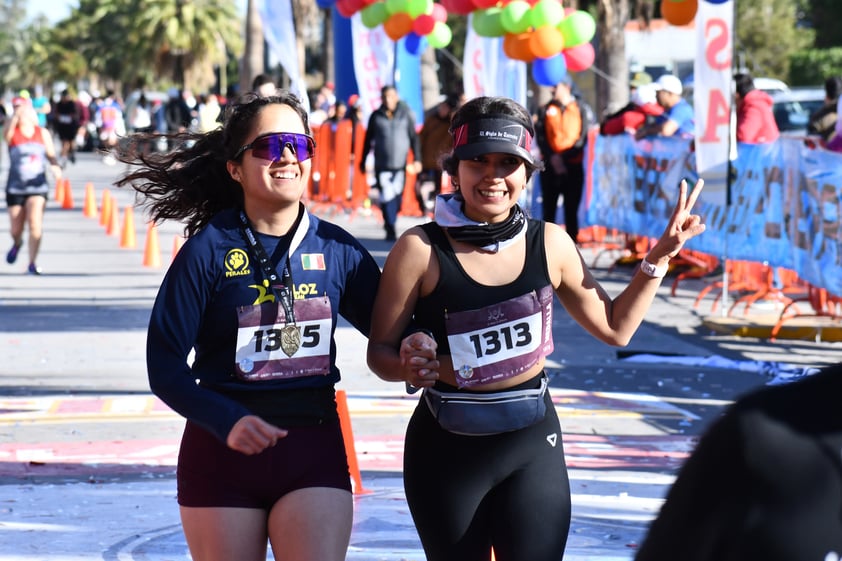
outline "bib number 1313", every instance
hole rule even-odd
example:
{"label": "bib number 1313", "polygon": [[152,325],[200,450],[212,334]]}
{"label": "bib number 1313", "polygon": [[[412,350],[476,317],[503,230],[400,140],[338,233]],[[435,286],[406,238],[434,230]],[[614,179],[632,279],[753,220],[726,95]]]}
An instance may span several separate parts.
{"label": "bib number 1313", "polygon": [[530,331],[529,323],[524,322],[508,325],[503,325],[499,328],[470,335],[469,339],[474,348],[475,354],[478,359],[488,355],[493,355],[505,351],[509,351],[518,347],[529,347],[532,343],[532,335]]}

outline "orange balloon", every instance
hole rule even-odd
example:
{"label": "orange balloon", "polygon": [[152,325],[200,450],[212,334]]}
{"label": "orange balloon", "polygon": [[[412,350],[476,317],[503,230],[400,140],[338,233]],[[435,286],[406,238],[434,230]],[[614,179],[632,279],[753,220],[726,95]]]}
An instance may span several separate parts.
{"label": "orange balloon", "polygon": [[546,59],[558,54],[563,49],[564,43],[563,35],[557,27],[546,25],[533,30],[530,37],[530,51],[538,58]]}
{"label": "orange balloon", "polygon": [[698,0],[662,0],[660,7],[662,17],[670,24],[676,26],[686,25],[692,22],[698,10]]}
{"label": "orange balloon", "polygon": [[408,34],[412,30],[413,18],[407,13],[399,12],[391,15],[383,24],[384,30],[388,37],[394,41],[396,41]]}
{"label": "orange balloon", "polygon": [[503,40],[503,50],[507,57],[514,60],[518,60],[526,62],[532,62],[536,57],[532,53],[530,45],[530,40],[531,32],[525,32],[516,34],[506,33]]}

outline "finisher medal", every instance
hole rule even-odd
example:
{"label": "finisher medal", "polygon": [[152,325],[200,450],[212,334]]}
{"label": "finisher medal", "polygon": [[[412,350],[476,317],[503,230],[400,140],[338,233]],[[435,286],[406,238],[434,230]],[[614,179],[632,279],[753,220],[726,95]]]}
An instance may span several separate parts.
{"label": "finisher medal", "polygon": [[281,330],[281,349],[288,357],[292,357],[299,349],[301,345],[301,337],[300,328],[293,324],[287,324]]}

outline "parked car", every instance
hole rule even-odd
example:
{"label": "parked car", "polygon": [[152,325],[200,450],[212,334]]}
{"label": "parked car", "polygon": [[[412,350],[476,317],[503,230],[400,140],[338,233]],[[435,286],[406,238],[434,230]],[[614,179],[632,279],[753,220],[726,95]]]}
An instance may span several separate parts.
{"label": "parked car", "polygon": [[[790,87],[784,82],[778,79],[765,77],[755,77],[753,81],[756,89],[763,91],[773,96],[791,91]],[[694,104],[694,75],[692,73],[682,80],[684,87],[683,97],[692,105]]]}
{"label": "parked car", "polygon": [[755,77],[753,80],[755,88],[763,91],[771,95],[773,95],[782,92],[789,92],[790,88],[786,83],[778,79],[763,77]]}
{"label": "parked car", "polygon": [[772,93],[774,117],[781,133],[788,136],[806,136],[809,118],[812,113],[821,108],[825,101],[825,88],[820,87],[800,87],[792,88],[788,91]]}

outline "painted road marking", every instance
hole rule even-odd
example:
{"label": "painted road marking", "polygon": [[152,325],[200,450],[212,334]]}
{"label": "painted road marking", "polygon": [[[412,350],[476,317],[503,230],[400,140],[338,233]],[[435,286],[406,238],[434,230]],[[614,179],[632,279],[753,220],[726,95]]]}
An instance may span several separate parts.
{"label": "painted road marking", "polygon": [[[565,450],[569,467],[601,469],[677,469],[695,445],[695,437],[683,434],[593,434],[580,428],[576,420],[587,418],[589,424],[598,418],[639,420],[643,424],[648,419],[694,419],[687,411],[670,404],[637,394],[614,394],[554,389],[556,407],[563,421]],[[178,437],[164,440],[144,439],[65,441],[29,443],[0,443],[0,475],[17,476],[38,474],[47,475],[68,474],[75,471],[100,474],[174,470],[178,453]],[[0,426],[7,425],[131,421],[144,420],[177,421],[181,418],[154,395],[135,395],[71,396],[0,399]],[[403,427],[396,429],[399,434],[354,437],[358,463],[361,471],[401,471],[403,455]],[[354,419],[401,415],[408,419],[417,403],[417,398],[408,398],[404,395],[364,395],[349,396],[348,402],[353,424]]]}
{"label": "painted road marking", "polygon": [[[67,421],[136,419],[141,416],[144,420],[159,418],[171,419],[179,416],[158,398],[150,394],[133,395],[68,396],[21,398],[0,398],[0,425],[31,422],[46,423]],[[678,419],[696,420],[695,416],[671,403],[642,394],[579,391],[575,390],[553,389],[553,400],[561,417],[622,417],[639,418],[649,416]],[[352,415],[377,416],[411,415],[418,401],[418,397],[409,397],[402,394],[348,394],[349,411]]]}

